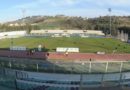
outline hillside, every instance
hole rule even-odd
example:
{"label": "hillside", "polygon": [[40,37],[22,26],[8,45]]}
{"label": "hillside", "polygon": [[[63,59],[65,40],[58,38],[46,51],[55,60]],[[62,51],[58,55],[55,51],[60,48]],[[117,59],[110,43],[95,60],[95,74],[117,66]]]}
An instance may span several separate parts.
{"label": "hillside", "polygon": [[[0,25],[0,29],[2,32],[2,30],[6,31],[11,30],[21,30],[26,29],[26,30],[30,27],[31,31],[33,29],[37,30],[40,29],[87,29],[92,30],[90,29],[95,30],[102,30],[105,32],[103,33],[109,34],[110,19],[109,16],[105,16],[94,18],[90,18],[86,19],[88,18],[78,17],[71,17],[62,15],[59,15],[55,16],[32,16],[24,18],[14,21],[8,22],[2,25]],[[117,29],[124,26],[128,26],[129,28],[130,24],[130,16],[112,16],[112,34],[115,35],[116,35],[117,31]],[[8,26],[11,24],[18,24],[17,26],[13,25],[15,26]],[[22,25],[23,23],[27,25]]]}

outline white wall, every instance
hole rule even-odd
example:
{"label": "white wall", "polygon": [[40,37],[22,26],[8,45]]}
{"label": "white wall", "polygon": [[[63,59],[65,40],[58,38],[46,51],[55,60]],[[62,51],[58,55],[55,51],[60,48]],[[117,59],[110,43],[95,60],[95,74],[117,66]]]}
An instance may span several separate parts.
{"label": "white wall", "polygon": [[56,52],[79,52],[79,48],[69,47],[57,47],[56,50]]}
{"label": "white wall", "polygon": [[7,38],[12,38],[24,36],[26,35],[26,31],[11,31],[9,32],[1,32],[0,35],[0,39]]}
{"label": "white wall", "polygon": [[12,46],[11,45],[10,50],[22,51],[26,51],[26,47],[22,46]]}
{"label": "white wall", "polygon": [[91,30],[85,30],[85,33],[84,30],[33,30],[32,29],[31,34],[44,34],[48,33],[49,34],[56,34],[54,33],[63,34],[63,33],[70,34],[85,34],[83,33],[87,34],[91,34],[102,35],[106,35],[100,30],[101,31]]}

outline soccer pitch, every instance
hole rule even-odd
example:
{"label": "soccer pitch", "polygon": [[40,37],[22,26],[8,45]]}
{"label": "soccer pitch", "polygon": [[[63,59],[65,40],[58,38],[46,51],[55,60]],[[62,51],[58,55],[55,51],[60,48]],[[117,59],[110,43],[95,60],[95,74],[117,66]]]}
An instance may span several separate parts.
{"label": "soccer pitch", "polygon": [[87,38],[71,37],[68,38],[64,37],[57,38],[45,37],[22,37],[22,38],[6,39],[4,39],[0,40],[0,48],[9,48],[11,45],[16,46],[24,46],[30,49],[37,48],[39,44],[40,45],[41,45],[47,49],[44,49],[51,52],[55,52],[56,47],[76,47],[80,49],[80,52],[85,53],[95,53],[99,51],[105,52],[108,53],[113,53],[111,52],[115,51],[115,53],[130,53],[130,44],[124,43],[118,40],[109,38]]}

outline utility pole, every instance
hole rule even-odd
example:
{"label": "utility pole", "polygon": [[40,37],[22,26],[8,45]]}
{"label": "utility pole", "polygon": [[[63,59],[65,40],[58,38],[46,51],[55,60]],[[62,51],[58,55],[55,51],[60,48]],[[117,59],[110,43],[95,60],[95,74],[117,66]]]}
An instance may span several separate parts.
{"label": "utility pole", "polygon": [[112,12],[111,8],[108,8],[109,16],[109,24],[110,24],[109,28],[110,32],[110,36],[112,36],[112,32],[111,27],[112,26],[111,21],[111,12]]}

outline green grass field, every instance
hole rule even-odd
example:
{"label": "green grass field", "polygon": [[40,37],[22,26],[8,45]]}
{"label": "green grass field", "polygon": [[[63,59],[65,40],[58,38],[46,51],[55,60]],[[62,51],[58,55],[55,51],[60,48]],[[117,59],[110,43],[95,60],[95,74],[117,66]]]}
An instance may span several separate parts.
{"label": "green grass field", "polygon": [[[112,53],[114,49],[116,52],[114,53],[130,53],[130,44],[124,43],[118,40],[109,38],[80,38],[76,37],[66,38],[67,37],[59,38],[53,38],[45,37],[47,38],[43,37],[44,38],[40,37],[39,38],[37,37],[22,37],[24,38],[19,38],[13,39],[13,46],[26,46],[28,48],[37,48],[39,44],[40,45],[45,46],[45,48],[52,52],[55,51],[56,47],[78,47],[80,50],[80,52],[90,53],[94,53],[99,51],[103,51],[107,53]],[[9,48],[11,44],[11,39],[4,39],[0,40],[0,48]]]}

